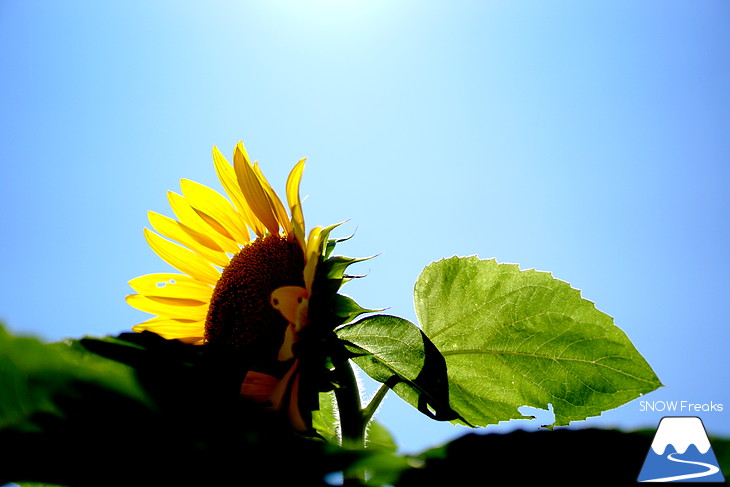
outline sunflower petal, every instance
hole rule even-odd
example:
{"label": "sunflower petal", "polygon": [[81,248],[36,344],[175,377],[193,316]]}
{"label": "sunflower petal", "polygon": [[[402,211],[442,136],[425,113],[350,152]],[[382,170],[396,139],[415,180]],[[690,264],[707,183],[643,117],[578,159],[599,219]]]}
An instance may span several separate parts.
{"label": "sunflower petal", "polygon": [[253,169],[260,183],[266,194],[269,205],[276,219],[281,227],[283,227],[286,235],[292,235],[293,233],[290,219],[286,212],[286,210],[278,195],[265,177],[258,164],[258,162],[254,162]]}
{"label": "sunflower petal", "polygon": [[218,244],[209,237],[189,227],[184,224],[152,211],[148,211],[148,218],[150,223],[154,229],[163,236],[175,241],[186,247],[212,263],[219,266],[224,267],[228,264],[230,260],[228,256],[221,248]]}
{"label": "sunflower petal", "polygon": [[285,407],[292,427],[301,432],[307,432],[311,427],[303,418],[299,407],[299,381],[298,360],[295,360],[289,370],[281,380],[275,387],[270,397],[273,405],[272,409],[279,411],[283,411]]}
{"label": "sunflower petal", "polygon": [[159,335],[166,339],[177,339],[187,343],[202,345],[204,341],[205,326],[204,321],[162,318],[153,318],[132,327],[132,330],[136,332],[150,331]]}
{"label": "sunflower petal", "polygon": [[251,241],[245,218],[218,192],[199,183],[186,179],[181,179],[181,186],[184,197],[193,209],[212,227],[220,233],[241,244]]}
{"label": "sunflower petal", "polygon": [[287,327],[285,333],[283,341],[281,346],[278,352],[278,360],[282,362],[289,360],[295,357],[293,349],[294,344],[298,341],[298,335],[295,329],[295,325],[291,323]]}
{"label": "sunflower petal", "polygon": [[268,196],[266,189],[262,186],[260,181],[249,161],[242,151],[237,145],[234,154],[234,167],[239,186],[250,208],[259,221],[261,221],[271,234],[275,235],[279,234],[279,222],[276,217],[272,204]]}
{"label": "sunflower petal", "polygon": [[303,213],[302,209],[299,189],[306,159],[302,158],[294,167],[287,178],[286,187],[286,194],[292,217],[291,222],[293,231],[296,238],[304,250],[306,250],[305,229]]}
{"label": "sunflower petal", "polygon": [[141,311],[156,315],[162,318],[187,319],[196,321],[205,320],[207,315],[208,303],[202,303],[192,300],[169,298],[153,298],[137,294],[133,294],[126,297],[126,302],[131,306]]}
{"label": "sunflower petal", "polygon": [[298,360],[296,358],[290,368],[275,387],[270,397],[271,404],[274,410],[280,410],[288,393],[290,393],[290,382],[297,373],[298,371]]}
{"label": "sunflower petal", "polygon": [[253,400],[260,404],[268,403],[273,392],[281,380],[273,376],[255,371],[247,372],[241,387],[240,393],[242,397]]}
{"label": "sunflower petal", "polygon": [[164,239],[145,227],[144,232],[145,238],[152,249],[162,259],[173,267],[186,274],[198,280],[212,285],[216,284],[220,276],[220,272],[211,265],[203,258],[187,249]]}
{"label": "sunflower petal", "polygon": [[221,153],[217,147],[213,147],[213,157],[215,169],[219,179],[224,189],[236,208],[243,217],[247,224],[254,232],[257,236],[263,236],[266,230],[263,224],[254,214],[246,201],[239,185],[236,173],[233,167]]}
{"label": "sunflower petal", "polygon": [[213,287],[188,276],[180,274],[168,273],[156,273],[141,276],[129,281],[129,285],[138,293],[147,296],[171,297],[176,298],[193,299],[204,302],[209,302],[213,292]]}
{"label": "sunflower petal", "polygon": [[310,296],[311,294],[316,270],[322,250],[322,243],[323,231],[322,227],[315,227],[310,232],[309,237],[307,240],[307,246],[305,254],[305,266],[303,271],[305,286]]}
{"label": "sunflower petal", "polygon": [[193,209],[184,197],[174,192],[168,191],[168,200],[175,215],[182,224],[196,232],[191,234],[191,236],[204,236],[215,241],[221,249],[227,252],[236,253],[240,250],[238,243],[219,232],[215,231],[211,231],[212,227]]}
{"label": "sunflower petal", "polygon": [[307,318],[309,292],[304,288],[297,286],[282,286],[273,291],[271,297],[271,304],[276,309],[291,323],[295,324],[297,333],[306,324]]}

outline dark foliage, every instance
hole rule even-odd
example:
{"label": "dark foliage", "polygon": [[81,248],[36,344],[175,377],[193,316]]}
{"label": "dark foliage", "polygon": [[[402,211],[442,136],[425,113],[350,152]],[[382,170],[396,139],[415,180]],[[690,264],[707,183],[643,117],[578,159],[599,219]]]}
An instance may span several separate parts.
{"label": "dark foliage", "polygon": [[143,486],[264,485],[325,485],[323,478],[329,472],[338,470],[347,464],[344,454],[323,442],[293,434],[285,423],[254,405],[240,400],[238,392],[242,370],[239,360],[205,347],[196,347],[161,339],[158,335],[146,334],[124,334],[114,340],[83,339],[77,344],[92,352],[134,366],[141,383],[154,401],[153,405],[146,405],[84,382],[71,384],[65,393],[53,399],[60,414],[37,413],[27,421],[34,431],[0,429],[0,485],[7,482],[32,481],[71,486]]}
{"label": "dark foliage", "polygon": [[397,485],[399,487],[422,487],[426,485],[463,485],[538,486],[552,485],[565,486],[606,486],[617,487],[645,485],[636,481],[654,436],[650,433],[628,433],[610,430],[589,429],[581,430],[559,429],[561,430],[531,432],[519,431],[503,434],[468,434],[441,448],[430,450],[421,457],[425,462],[424,467],[405,471]]}

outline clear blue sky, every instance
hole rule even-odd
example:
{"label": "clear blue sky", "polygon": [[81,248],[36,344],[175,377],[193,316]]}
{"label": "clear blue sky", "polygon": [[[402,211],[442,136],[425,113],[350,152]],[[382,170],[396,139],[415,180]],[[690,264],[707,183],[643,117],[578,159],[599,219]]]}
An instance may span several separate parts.
{"label": "clear blue sky", "polygon": [[[339,251],[351,256],[382,255],[358,267],[368,277],[348,285],[347,292],[367,307],[390,307],[389,312],[415,321],[411,289],[421,269],[432,261],[454,255],[476,255],[548,271],[570,283],[617,321],[667,386],[643,399],[724,403],[724,412],[700,413],[710,433],[730,435],[730,380],[728,372],[730,269],[730,3],[718,0],[668,1],[518,1],[330,0],[174,2],[4,1],[0,4],[0,205],[0,316],[15,333],[30,333],[46,339],[120,333],[147,316],[125,305],[129,278],[170,269],[146,246],[142,233],[148,209],[171,216],[165,191],[179,191],[179,178],[189,178],[219,189],[210,155],[215,144],[227,155],[241,139],[279,190],[290,168],[302,156],[309,157],[302,188],[308,225],[323,225],[349,219],[340,236],[357,232]],[[407,452],[430,447],[468,430],[430,421],[392,395],[378,415]],[[662,414],[641,412],[638,399],[583,425],[655,427]]]}

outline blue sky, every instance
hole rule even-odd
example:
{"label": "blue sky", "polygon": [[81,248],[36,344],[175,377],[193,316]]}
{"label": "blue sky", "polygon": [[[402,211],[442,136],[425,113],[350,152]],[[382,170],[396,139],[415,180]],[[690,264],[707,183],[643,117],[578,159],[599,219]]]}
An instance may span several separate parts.
{"label": "blue sky", "polygon": [[[15,333],[34,334],[46,340],[124,332],[147,316],[125,305],[129,278],[169,269],[143,241],[148,209],[172,216],[165,197],[185,177],[219,189],[211,159],[212,145],[229,154],[240,139],[279,190],[291,166],[302,156],[309,157],[302,187],[308,224],[324,225],[349,219],[340,236],[357,232],[339,251],[351,256],[381,255],[358,266],[368,277],[348,285],[347,292],[367,307],[389,307],[389,312],[415,321],[411,291],[421,269],[434,260],[455,255],[476,255],[547,271],[578,288],[624,330],[667,386],[642,399],[724,404],[724,412],[699,413],[710,433],[730,435],[730,381],[727,370],[730,223],[730,90],[730,3],[717,1],[457,1],[313,0],[250,2],[26,2],[6,0],[0,4],[0,138],[1,268],[0,316]],[[407,452],[434,446],[468,430],[430,421],[392,395],[378,414]],[[581,426],[655,427],[663,413],[641,412],[638,399]]]}

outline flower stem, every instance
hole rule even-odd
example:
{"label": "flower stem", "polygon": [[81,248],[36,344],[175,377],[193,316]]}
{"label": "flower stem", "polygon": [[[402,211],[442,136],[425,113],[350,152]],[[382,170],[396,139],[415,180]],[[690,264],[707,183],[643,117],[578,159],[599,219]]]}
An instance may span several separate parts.
{"label": "flower stem", "polygon": [[[365,423],[361,405],[360,392],[350,360],[344,354],[338,357],[333,357],[334,370],[336,386],[334,390],[339,417],[341,440],[341,447],[360,450],[364,449],[365,443],[364,439]],[[343,472],[343,487],[360,487],[364,478],[364,470],[357,468]]]}
{"label": "flower stem", "polygon": [[[350,361],[346,356],[340,356],[336,360],[333,356],[335,379],[337,386],[334,390],[339,416],[341,439],[341,446],[350,449],[365,449],[365,431],[368,424],[389,389],[385,383],[381,386],[365,408],[362,408],[360,392],[356,377]],[[360,487],[365,477],[365,472],[361,467],[344,473],[344,487]]]}
{"label": "flower stem", "polygon": [[335,372],[338,385],[335,389],[335,395],[337,402],[343,447],[357,449],[364,448],[364,430],[365,424],[361,408],[360,392],[357,383],[354,372],[349,360],[345,358],[335,365]]}

